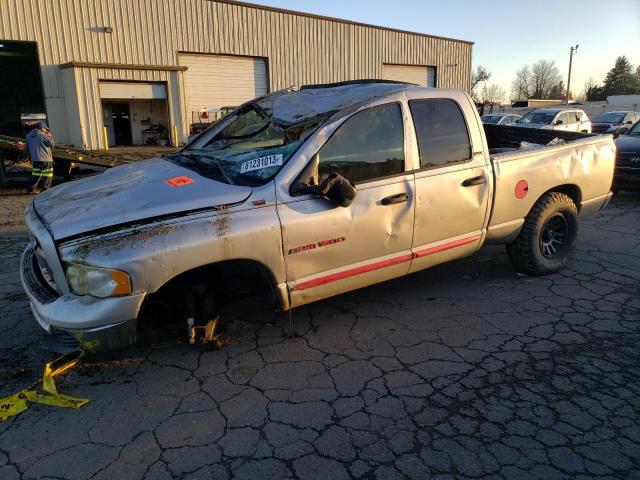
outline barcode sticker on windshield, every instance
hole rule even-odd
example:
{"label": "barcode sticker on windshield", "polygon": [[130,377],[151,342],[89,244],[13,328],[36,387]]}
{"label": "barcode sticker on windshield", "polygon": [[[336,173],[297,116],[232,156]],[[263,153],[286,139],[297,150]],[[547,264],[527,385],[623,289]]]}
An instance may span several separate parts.
{"label": "barcode sticker on windshield", "polygon": [[246,161],[241,164],[240,173],[244,173],[256,170],[282,165],[283,163],[283,154],[278,154],[274,155],[270,155]]}

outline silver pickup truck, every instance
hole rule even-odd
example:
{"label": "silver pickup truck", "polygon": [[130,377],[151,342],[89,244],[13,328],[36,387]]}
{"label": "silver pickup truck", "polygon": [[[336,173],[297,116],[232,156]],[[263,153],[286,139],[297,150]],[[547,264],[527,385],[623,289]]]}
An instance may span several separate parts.
{"label": "silver pickup truck", "polygon": [[211,319],[226,302],[257,292],[269,294],[277,309],[284,310],[411,273],[474,253],[484,244],[504,244],[516,269],[533,275],[552,273],[564,267],[576,243],[580,216],[597,212],[609,202],[616,149],[610,136],[483,125],[470,97],[463,91],[427,88],[391,82],[362,81],[304,87],[297,91],[279,91],[246,103],[174,154],[108,170],[102,174],[62,185],[36,197],[25,213],[31,239],[21,262],[22,281],[36,319],[44,329],[95,350],[121,347],[135,342],[142,319],[161,316],[201,325]]}

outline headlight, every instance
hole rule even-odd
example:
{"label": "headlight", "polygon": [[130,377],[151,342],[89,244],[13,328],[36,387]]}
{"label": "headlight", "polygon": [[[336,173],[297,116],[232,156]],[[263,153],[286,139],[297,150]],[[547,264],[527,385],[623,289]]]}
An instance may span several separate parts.
{"label": "headlight", "polygon": [[68,264],[66,268],[66,278],[72,292],[78,295],[89,295],[100,298],[128,295],[131,293],[131,282],[128,274],[119,270],[102,268],[78,264]]}

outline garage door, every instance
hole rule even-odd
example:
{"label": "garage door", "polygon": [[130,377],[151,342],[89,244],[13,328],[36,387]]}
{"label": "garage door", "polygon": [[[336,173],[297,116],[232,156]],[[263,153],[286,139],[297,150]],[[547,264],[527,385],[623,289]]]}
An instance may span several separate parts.
{"label": "garage door", "polygon": [[179,54],[180,65],[188,67],[185,73],[185,88],[187,119],[190,124],[193,117],[192,112],[198,112],[204,108],[211,108],[234,107],[254,98],[268,93],[267,69],[265,59],[248,57],[189,54]]}
{"label": "garage door", "polygon": [[417,84],[422,86],[435,87],[436,85],[436,67],[432,66],[412,66],[388,64],[383,64],[382,73],[382,79],[389,80],[399,81]]}
{"label": "garage door", "polygon": [[101,81],[99,85],[101,99],[167,99],[166,85],[162,83],[130,82],[113,82]]}

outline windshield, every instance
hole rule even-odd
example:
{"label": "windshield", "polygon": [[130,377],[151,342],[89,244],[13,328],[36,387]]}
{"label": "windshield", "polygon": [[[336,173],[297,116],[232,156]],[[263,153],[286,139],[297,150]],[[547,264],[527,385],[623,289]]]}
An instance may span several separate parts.
{"label": "windshield", "polygon": [[499,122],[502,117],[498,115],[482,115],[481,119],[483,123],[491,124],[495,124]]}
{"label": "windshield", "polygon": [[231,184],[254,186],[260,185],[271,179],[282,167],[305,139],[315,130],[320,121],[290,126],[286,128],[273,124],[269,115],[256,105],[252,104],[235,114],[235,118],[208,142],[203,146],[188,148],[171,155],[169,159],[210,178]]}
{"label": "windshield", "polygon": [[639,121],[635,123],[635,124],[628,132],[628,134],[639,135],[640,135],[640,121]]}
{"label": "windshield", "polygon": [[600,123],[621,123],[627,113],[608,112],[600,115],[595,118],[593,122]]}
{"label": "windshield", "polygon": [[535,112],[530,112],[525,115],[516,121],[516,123],[525,123],[546,124],[550,124],[557,113],[553,112],[551,113],[545,112],[537,112],[533,111]]}

